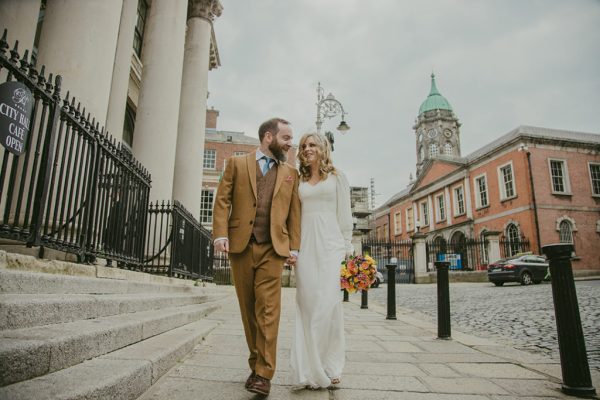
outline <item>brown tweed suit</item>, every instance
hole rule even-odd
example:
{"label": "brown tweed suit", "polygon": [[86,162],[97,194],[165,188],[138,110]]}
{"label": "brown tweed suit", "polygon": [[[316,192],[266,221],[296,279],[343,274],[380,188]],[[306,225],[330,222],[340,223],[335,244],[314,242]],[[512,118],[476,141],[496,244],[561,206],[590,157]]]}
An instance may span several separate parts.
{"label": "brown tweed suit", "polygon": [[[299,180],[297,171],[289,164],[281,163],[273,167],[267,175],[276,173],[269,217],[271,227],[254,227],[255,223],[266,220],[263,218],[256,219],[260,187],[272,180],[268,179],[257,187],[257,171],[256,152],[241,156],[229,158],[217,191],[213,215],[213,238],[225,237],[229,239],[230,260],[248,346],[250,354],[248,362],[251,369],[264,378],[271,379],[275,371],[276,363],[277,334],[279,325],[281,301],[281,274],[284,261],[290,254],[290,249],[300,249],[300,203],[298,195],[298,186]],[[257,230],[261,232],[268,231],[270,239],[263,243],[257,243],[252,233]]]}

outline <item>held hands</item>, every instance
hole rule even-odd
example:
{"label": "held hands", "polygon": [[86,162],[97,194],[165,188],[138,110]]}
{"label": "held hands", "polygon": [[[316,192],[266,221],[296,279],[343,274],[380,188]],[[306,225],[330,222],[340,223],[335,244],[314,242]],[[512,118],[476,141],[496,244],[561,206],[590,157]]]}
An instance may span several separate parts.
{"label": "held hands", "polygon": [[220,239],[216,241],[215,240],[214,246],[215,250],[219,252],[229,253],[229,243],[228,239]]}
{"label": "held hands", "polygon": [[296,265],[297,259],[297,255],[293,253],[286,259],[286,264],[291,265],[289,266],[295,267]]}

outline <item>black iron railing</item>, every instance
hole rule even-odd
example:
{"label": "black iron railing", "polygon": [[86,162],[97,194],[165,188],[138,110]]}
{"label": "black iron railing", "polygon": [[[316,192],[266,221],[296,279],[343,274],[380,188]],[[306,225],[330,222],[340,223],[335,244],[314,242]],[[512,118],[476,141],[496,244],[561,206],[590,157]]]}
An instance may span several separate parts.
{"label": "black iron railing", "polygon": [[410,240],[386,240],[379,239],[373,236],[362,240],[363,253],[368,253],[376,262],[378,271],[382,273],[384,277],[387,277],[386,265],[389,265],[395,258],[395,277],[396,283],[414,283],[415,276],[414,271],[413,242]]}
{"label": "black iron railing", "polygon": [[430,241],[426,245],[427,253],[427,265],[429,271],[434,271],[434,263],[437,261],[446,261],[450,263],[449,267],[450,271],[455,270],[465,270],[469,271],[478,270],[485,270],[487,266],[487,251],[488,241],[482,239],[464,238],[461,240],[448,242],[441,238]]}
{"label": "black iron railing", "polygon": [[520,237],[517,239],[510,239],[503,236],[500,240],[500,254],[501,258],[505,258],[528,252],[530,251],[530,243],[528,239],[524,237]]}

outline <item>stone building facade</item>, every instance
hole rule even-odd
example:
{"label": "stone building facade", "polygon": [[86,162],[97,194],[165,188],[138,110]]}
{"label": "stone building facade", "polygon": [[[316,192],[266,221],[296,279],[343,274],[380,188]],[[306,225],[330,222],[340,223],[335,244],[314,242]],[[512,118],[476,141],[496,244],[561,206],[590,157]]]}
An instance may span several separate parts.
{"label": "stone building facade", "polygon": [[64,0],[2,0],[0,4],[0,28],[8,29],[8,40],[11,44],[18,40],[20,50],[31,49],[38,69],[45,64],[46,73],[60,74],[63,78],[63,92],[69,92],[111,136],[130,147],[134,156],[150,172],[152,179],[151,201],[176,199],[198,218],[201,193],[199,176],[203,163],[204,134],[208,71],[219,66],[220,62],[213,22],[221,13],[223,8],[219,0],[118,0],[96,1]]}
{"label": "stone building facade", "polygon": [[[520,126],[485,146],[464,157],[460,156],[458,132],[459,124],[448,101],[441,96],[432,77],[432,92],[437,99],[431,102],[432,93],[421,107],[414,129],[417,142],[417,178],[375,211],[375,231],[378,238],[407,239],[418,233],[425,234],[430,242],[439,238],[456,243],[467,238],[484,238],[488,235],[498,234],[505,243],[507,255],[525,250],[518,243],[523,239],[529,239],[529,250],[539,254],[543,245],[570,241],[576,247],[573,262],[574,269],[600,269],[600,254],[596,249],[600,241],[600,134],[586,133],[526,126]],[[434,144],[443,148],[447,139],[454,147],[452,152],[426,151]],[[438,132],[428,133],[437,126]]]}

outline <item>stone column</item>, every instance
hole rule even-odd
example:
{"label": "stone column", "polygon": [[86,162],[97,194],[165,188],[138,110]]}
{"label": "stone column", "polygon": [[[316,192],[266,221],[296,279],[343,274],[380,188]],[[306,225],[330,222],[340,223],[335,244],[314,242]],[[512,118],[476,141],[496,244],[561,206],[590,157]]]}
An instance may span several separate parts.
{"label": "stone column", "polygon": [[133,42],[135,27],[137,20],[137,8],[138,0],[123,0],[117,44],[112,77],[112,81],[106,121],[106,128],[109,133],[118,140],[122,141],[122,137],[126,107],[132,54],[133,54]]}
{"label": "stone column", "polygon": [[500,244],[499,246],[500,236],[501,232],[495,231],[486,231],[484,234],[484,238],[488,241],[488,245],[487,249],[488,255],[488,263],[493,263],[501,258],[500,251]]}
{"label": "stone column", "polygon": [[448,187],[445,187],[444,192],[444,197],[446,213],[446,225],[448,226],[452,225],[453,207],[453,205],[451,201],[450,192]]}
{"label": "stone column", "polygon": [[221,14],[222,8],[219,1],[209,0],[190,0],[189,5],[181,90],[174,175],[173,176],[173,198],[181,202],[195,218],[199,218],[202,180],[204,141],[205,135],[208,71],[209,71],[212,24],[213,19]]}
{"label": "stone column", "polygon": [[66,94],[67,91],[85,106],[87,112],[101,124],[105,123],[110,92],[120,18],[123,0],[90,1],[72,0],[52,0],[47,2],[44,20],[41,31],[38,56],[38,65],[46,64],[46,73],[59,74],[63,76],[62,92]]}
{"label": "stone column", "polygon": [[412,236],[413,246],[414,265],[415,277],[415,283],[429,283],[430,281],[427,271],[427,263],[426,240],[426,235],[418,233]]}
{"label": "stone column", "polygon": [[4,29],[8,30],[7,40],[11,50],[16,40],[19,40],[19,52],[22,54],[27,49],[32,50],[34,42],[41,2],[41,0],[0,0],[0,35]]}
{"label": "stone column", "polygon": [[466,214],[467,218],[473,218],[473,212],[471,196],[470,184],[470,180],[468,176],[464,178],[464,198],[466,210]]}
{"label": "stone column", "polygon": [[133,142],[133,155],[150,171],[152,182],[150,201],[171,200],[172,194],[180,98],[187,9],[187,0],[153,0],[147,17],[142,55],[143,72]]}

